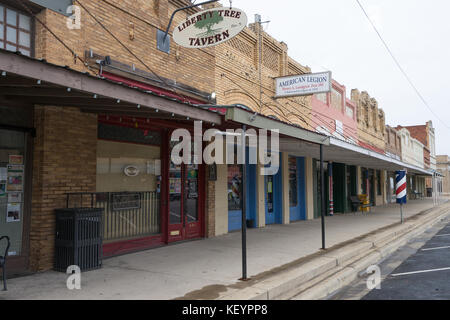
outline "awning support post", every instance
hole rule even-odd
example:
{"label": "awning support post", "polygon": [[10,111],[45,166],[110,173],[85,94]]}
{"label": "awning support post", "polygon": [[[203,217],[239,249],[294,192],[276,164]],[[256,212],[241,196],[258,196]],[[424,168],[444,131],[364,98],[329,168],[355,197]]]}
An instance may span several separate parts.
{"label": "awning support post", "polygon": [[246,163],[246,125],[243,125],[242,130],[243,130],[241,143],[243,158],[243,165],[242,163],[243,168],[242,172],[243,172],[241,188],[242,188],[242,228],[241,226],[242,232],[242,279],[239,279],[243,281],[249,280],[247,278],[247,239],[246,235],[247,229],[246,220],[246,201],[247,193],[246,195],[247,189],[247,178],[246,176],[247,172]]}
{"label": "awning support post", "polygon": [[320,176],[321,184],[320,182],[321,188],[321,195],[320,193],[321,201],[321,222],[322,242],[322,249],[324,250],[326,249],[325,238],[325,217],[326,203],[325,194],[324,171],[323,164],[324,166],[323,153],[323,146],[321,143],[320,148]]}

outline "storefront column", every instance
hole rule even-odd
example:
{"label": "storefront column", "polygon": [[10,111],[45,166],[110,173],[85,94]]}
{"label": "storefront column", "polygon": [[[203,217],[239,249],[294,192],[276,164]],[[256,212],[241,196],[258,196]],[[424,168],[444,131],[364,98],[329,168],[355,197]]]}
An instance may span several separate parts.
{"label": "storefront column", "polygon": [[386,170],[382,170],[381,173],[382,176],[381,177],[382,188],[383,202],[384,205],[387,204],[387,174]]}
{"label": "storefront column", "polygon": [[228,192],[227,187],[228,167],[226,164],[217,165],[217,181],[215,181],[215,236],[223,235],[228,233]]}
{"label": "storefront column", "polygon": [[54,261],[55,209],[66,207],[66,193],[81,192],[96,192],[97,140],[97,115],[85,113],[76,108],[71,108],[40,106],[36,106],[34,118],[37,135],[34,141],[32,189],[32,208],[30,234],[30,270],[35,271],[51,270]]}
{"label": "storefront column", "polygon": [[266,224],[265,223],[265,207],[266,209],[265,200],[265,176],[261,174],[261,173],[264,168],[264,166],[259,163],[258,161],[256,177],[257,181],[256,180],[257,194],[257,205],[258,227],[260,228],[264,228]]}
{"label": "storefront column", "polygon": [[285,152],[283,152],[281,157],[282,177],[282,220],[283,224],[290,224],[290,214],[289,191],[289,154]]}
{"label": "storefront column", "polygon": [[205,223],[206,227],[206,231],[205,233],[207,238],[214,237],[215,235],[215,214],[216,208],[215,203],[216,193],[215,191],[216,181],[209,181],[209,177],[207,177],[208,179],[207,183],[206,208]]}
{"label": "storefront column", "polygon": [[307,220],[314,220],[314,180],[313,163],[313,159],[309,157],[308,157],[306,158],[305,159],[305,166],[306,188],[306,216]]}
{"label": "storefront column", "polygon": [[363,194],[362,193],[361,187],[362,183],[362,179],[361,168],[360,166],[357,166],[357,171],[356,169],[357,177],[357,195]]}

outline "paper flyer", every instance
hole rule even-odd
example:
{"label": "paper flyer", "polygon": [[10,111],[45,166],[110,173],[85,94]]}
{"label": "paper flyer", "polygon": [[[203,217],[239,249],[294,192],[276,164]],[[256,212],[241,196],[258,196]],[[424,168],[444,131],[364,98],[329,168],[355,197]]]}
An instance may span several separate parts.
{"label": "paper flyer", "polygon": [[7,208],[6,222],[8,223],[13,222],[19,222],[20,220],[21,204],[19,203],[8,203]]}
{"label": "paper flyer", "polygon": [[7,178],[6,191],[9,192],[19,191],[23,191],[24,166],[22,165],[8,165],[7,168]]}
{"label": "paper flyer", "polygon": [[22,201],[22,193],[20,192],[12,192],[8,193],[8,202],[11,203],[21,203]]}
{"label": "paper flyer", "polygon": [[9,164],[16,165],[22,165],[23,163],[23,156],[21,155],[9,155]]}

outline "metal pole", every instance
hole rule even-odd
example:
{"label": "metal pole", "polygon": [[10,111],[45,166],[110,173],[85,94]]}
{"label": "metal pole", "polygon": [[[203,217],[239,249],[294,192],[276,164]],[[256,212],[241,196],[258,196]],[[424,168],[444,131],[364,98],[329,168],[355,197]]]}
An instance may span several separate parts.
{"label": "metal pole", "polygon": [[401,224],[403,224],[403,204],[400,204],[401,219]]}
{"label": "metal pole", "polygon": [[246,125],[243,125],[242,129],[243,129],[241,144],[242,143],[243,164],[243,168],[242,173],[243,171],[242,182],[242,280],[247,280],[247,244],[246,233],[247,229],[246,222],[246,186],[247,188],[246,181],[246,175],[247,171],[246,164]]}
{"label": "metal pole", "polygon": [[320,176],[321,184],[320,182],[321,188],[321,222],[322,242],[322,249],[324,250],[326,249],[325,240],[325,216],[326,204],[324,188],[325,186],[324,180],[323,155],[323,146],[321,143],[320,148]]}

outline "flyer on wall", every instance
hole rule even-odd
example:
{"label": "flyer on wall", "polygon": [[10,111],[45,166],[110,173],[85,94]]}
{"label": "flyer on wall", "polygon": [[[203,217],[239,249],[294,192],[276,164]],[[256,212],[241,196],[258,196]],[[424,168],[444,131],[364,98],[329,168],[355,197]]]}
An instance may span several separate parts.
{"label": "flyer on wall", "polygon": [[7,208],[6,222],[10,223],[11,222],[19,222],[20,220],[21,204],[19,203],[8,203]]}
{"label": "flyer on wall", "polygon": [[22,165],[23,163],[23,156],[21,155],[9,155],[9,164],[14,165]]}
{"label": "flyer on wall", "polygon": [[24,166],[22,165],[8,165],[7,168],[7,183],[6,190],[7,192],[16,191],[23,191]]}
{"label": "flyer on wall", "polygon": [[20,192],[11,192],[9,193],[8,194],[8,203],[21,203],[22,201],[22,193]]}

